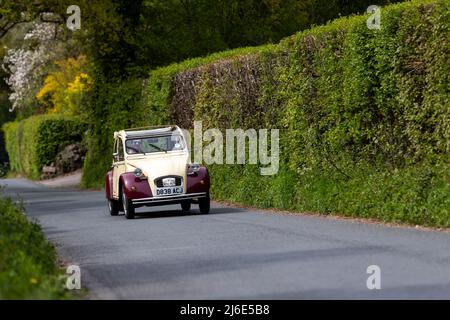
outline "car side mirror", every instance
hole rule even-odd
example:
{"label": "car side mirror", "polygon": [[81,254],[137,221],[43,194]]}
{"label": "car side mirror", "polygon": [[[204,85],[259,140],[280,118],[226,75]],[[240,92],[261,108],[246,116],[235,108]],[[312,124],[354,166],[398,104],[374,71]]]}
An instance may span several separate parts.
{"label": "car side mirror", "polygon": [[119,159],[119,155],[116,151],[116,153],[113,153],[112,157],[113,155],[113,161],[117,162]]}

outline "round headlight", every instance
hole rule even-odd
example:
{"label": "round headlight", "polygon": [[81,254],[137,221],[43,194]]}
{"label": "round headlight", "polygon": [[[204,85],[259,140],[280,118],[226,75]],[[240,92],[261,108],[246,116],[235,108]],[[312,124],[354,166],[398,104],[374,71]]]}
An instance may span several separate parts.
{"label": "round headlight", "polygon": [[141,169],[140,168],[136,168],[134,171],[134,173],[135,177],[139,178],[143,176],[143,173]]}
{"label": "round headlight", "polygon": [[200,168],[200,165],[198,164],[191,164],[190,168],[192,172],[196,173],[199,172]]}

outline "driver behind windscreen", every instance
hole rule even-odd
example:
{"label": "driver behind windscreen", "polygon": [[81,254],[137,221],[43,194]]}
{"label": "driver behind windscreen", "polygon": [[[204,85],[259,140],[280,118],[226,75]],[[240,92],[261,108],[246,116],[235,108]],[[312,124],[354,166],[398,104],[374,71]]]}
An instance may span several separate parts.
{"label": "driver behind windscreen", "polygon": [[141,146],[141,140],[133,140],[130,144],[128,140],[127,143],[127,153],[129,154],[133,154],[142,153]]}

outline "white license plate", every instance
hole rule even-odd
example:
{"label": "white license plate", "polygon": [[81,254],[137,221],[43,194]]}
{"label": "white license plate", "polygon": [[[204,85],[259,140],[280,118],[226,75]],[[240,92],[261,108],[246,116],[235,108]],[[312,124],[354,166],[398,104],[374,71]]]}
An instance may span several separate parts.
{"label": "white license plate", "polygon": [[183,187],[181,186],[177,187],[171,187],[157,188],[156,193],[157,196],[166,196],[183,194]]}

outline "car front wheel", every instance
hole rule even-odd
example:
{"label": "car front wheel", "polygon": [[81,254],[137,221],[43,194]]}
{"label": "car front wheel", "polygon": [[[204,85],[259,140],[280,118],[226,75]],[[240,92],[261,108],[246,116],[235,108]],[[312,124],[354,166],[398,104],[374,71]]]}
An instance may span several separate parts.
{"label": "car front wheel", "polygon": [[209,192],[205,198],[200,198],[199,201],[199,209],[202,214],[208,214],[210,210],[210,199]]}
{"label": "car front wheel", "polygon": [[135,215],[135,209],[133,205],[131,200],[127,199],[124,191],[122,189],[122,200],[125,216],[128,219],[134,219]]}
{"label": "car front wheel", "polygon": [[119,213],[119,201],[114,200],[112,199],[108,199],[108,205],[109,211],[111,216],[117,216]]}

